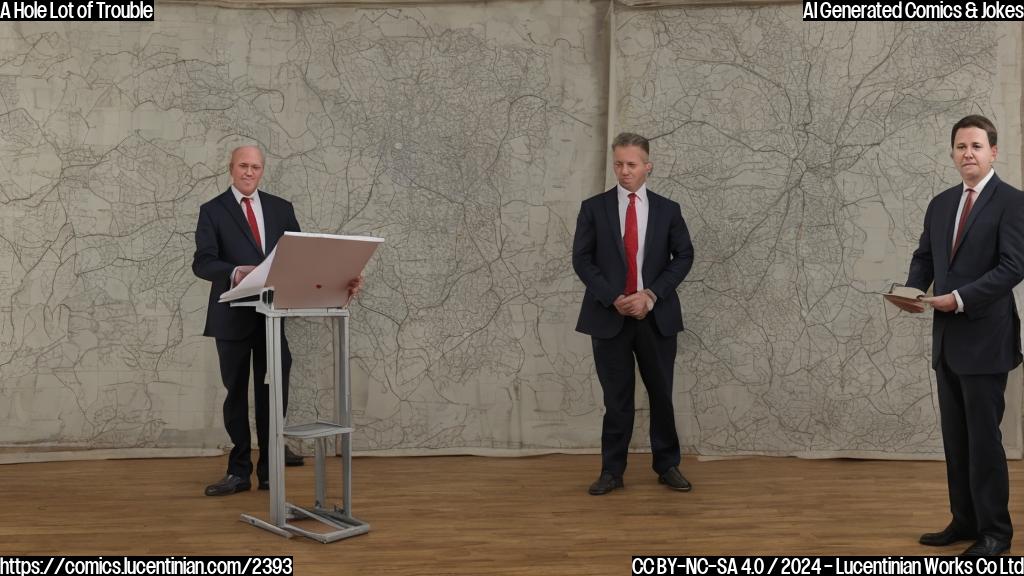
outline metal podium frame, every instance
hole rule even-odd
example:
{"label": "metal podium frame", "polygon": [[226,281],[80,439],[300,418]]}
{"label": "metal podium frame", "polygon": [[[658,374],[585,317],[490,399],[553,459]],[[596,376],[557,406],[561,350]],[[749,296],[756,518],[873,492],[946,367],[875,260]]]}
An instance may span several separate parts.
{"label": "metal podium frame", "polygon": [[[296,534],[327,543],[366,533],[370,530],[370,525],[352,516],[351,472],[351,437],[352,431],[350,371],[349,366],[349,310],[342,308],[295,309],[275,309],[273,305],[273,289],[264,289],[258,301],[234,302],[232,306],[253,307],[265,317],[267,369],[269,380],[269,489],[269,522],[247,513],[242,514],[240,520],[287,538]],[[282,389],[281,340],[282,321],[286,317],[334,317],[338,336],[335,348],[335,408],[334,421],[321,421],[290,426],[284,426]],[[287,502],[285,498],[284,445],[286,436],[315,440],[315,500],[312,508],[304,508]],[[330,440],[340,436],[343,477],[342,507],[329,508],[326,499],[326,459]],[[289,520],[313,519],[335,530],[327,532],[316,532],[293,525]]]}

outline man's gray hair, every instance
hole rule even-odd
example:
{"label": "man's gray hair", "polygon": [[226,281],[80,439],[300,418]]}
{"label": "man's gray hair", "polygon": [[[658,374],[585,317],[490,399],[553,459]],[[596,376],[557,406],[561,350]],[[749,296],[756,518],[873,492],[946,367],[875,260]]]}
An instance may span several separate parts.
{"label": "man's gray hair", "polygon": [[638,134],[629,132],[622,132],[616,136],[612,143],[611,148],[614,151],[617,147],[634,146],[642,148],[645,153],[649,154],[649,143],[648,139]]}

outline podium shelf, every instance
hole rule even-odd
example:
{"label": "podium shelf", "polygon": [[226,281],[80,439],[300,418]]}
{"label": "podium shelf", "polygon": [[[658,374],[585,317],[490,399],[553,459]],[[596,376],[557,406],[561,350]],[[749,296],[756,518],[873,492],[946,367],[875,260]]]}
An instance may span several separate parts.
{"label": "podium shelf", "polygon": [[284,435],[290,437],[305,439],[319,438],[352,433],[354,428],[342,426],[336,423],[319,421],[315,422],[288,426],[284,427]]}

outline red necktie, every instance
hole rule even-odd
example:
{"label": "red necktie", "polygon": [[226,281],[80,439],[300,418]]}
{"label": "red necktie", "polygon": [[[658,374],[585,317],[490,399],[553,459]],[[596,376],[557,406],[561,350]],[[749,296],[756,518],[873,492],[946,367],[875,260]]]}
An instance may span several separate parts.
{"label": "red necktie", "polygon": [[255,214],[251,205],[251,199],[248,197],[243,197],[243,202],[245,205],[247,219],[256,244],[261,254],[263,252],[261,238]]}
{"label": "red necktie", "polygon": [[627,275],[625,289],[625,295],[631,295],[637,291],[637,264],[638,242],[638,229],[635,203],[636,193],[629,193],[629,203],[626,211],[625,224],[625,230],[623,239],[626,257],[627,269]]}
{"label": "red necktie", "polygon": [[951,259],[955,256],[957,249],[958,249],[965,231],[965,226],[974,202],[975,194],[975,190],[971,189],[967,189],[966,191],[968,195],[961,212],[954,243],[950,258]]}

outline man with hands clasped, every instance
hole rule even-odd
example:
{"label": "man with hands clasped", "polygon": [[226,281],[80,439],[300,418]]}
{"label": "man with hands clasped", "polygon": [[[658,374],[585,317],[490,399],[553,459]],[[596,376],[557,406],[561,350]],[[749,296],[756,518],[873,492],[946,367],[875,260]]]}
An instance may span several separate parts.
{"label": "man with hands clasped", "polygon": [[576,330],[591,336],[597,374],[602,387],[605,410],[602,428],[602,468],[599,478],[588,488],[591,495],[601,495],[623,487],[623,475],[633,427],[635,375],[637,366],[648,393],[650,408],[650,434],[654,468],[660,482],[677,491],[689,491],[693,487],[679,471],[680,445],[676,430],[672,394],[678,332],[683,330],[681,310],[676,289],[692,267],[694,252],[679,204],[647,189],[646,181],[651,169],[648,139],[634,133],[621,133],[612,141],[613,167],[619,185],[582,203],[573,243],[573,267],[586,288]]}

